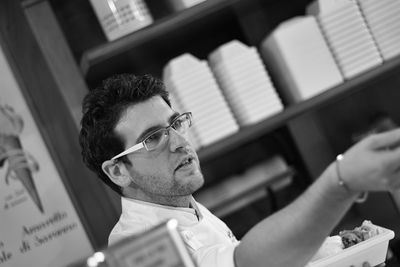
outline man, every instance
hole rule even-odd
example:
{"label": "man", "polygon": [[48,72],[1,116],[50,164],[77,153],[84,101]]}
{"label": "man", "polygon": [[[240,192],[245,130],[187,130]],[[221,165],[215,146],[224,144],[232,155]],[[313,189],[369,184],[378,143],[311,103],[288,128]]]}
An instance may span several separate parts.
{"label": "man", "polygon": [[110,235],[108,242],[112,243],[129,235],[141,232],[169,218],[176,218],[180,224],[179,229],[192,255],[201,267],[284,266],[305,266],[316,252],[323,241],[362,192],[373,191],[382,191],[400,187],[400,129],[368,137],[347,151],[342,159],[330,165],[324,172],[296,201],[260,222],[247,233],[240,242],[235,239],[226,225],[193,199],[191,194],[201,187],[204,181],[200,168],[199,160],[188,138],[188,131],[193,120],[190,113],[177,113],[170,104],[167,93],[161,81],[147,75],[139,77],[127,74],[114,76],[104,81],[102,85],[90,92],[84,99],[82,125],[80,140],[84,161],[104,182],[121,195],[122,201],[122,215]]}

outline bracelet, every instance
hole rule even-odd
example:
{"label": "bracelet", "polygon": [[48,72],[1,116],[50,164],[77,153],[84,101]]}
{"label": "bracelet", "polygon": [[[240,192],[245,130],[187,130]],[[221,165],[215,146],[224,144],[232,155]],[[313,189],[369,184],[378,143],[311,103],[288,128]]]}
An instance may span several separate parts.
{"label": "bracelet", "polygon": [[[339,164],[339,162],[343,159],[343,155],[342,154],[338,154],[340,155],[337,155],[335,163],[336,167],[336,174],[338,181],[338,185],[343,188],[349,193],[351,194],[354,193],[345,182],[342,177],[341,174]],[[362,192],[357,198],[355,201],[357,203],[362,203],[366,201],[368,197],[368,192]]]}

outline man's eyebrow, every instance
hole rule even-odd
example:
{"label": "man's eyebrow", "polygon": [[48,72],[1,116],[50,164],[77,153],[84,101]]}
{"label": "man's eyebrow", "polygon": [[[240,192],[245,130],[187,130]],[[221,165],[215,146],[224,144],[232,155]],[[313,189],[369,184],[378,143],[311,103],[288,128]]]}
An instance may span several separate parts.
{"label": "man's eyebrow", "polygon": [[181,115],[180,113],[176,112],[175,112],[170,116],[169,121],[170,125],[177,117]]}
{"label": "man's eyebrow", "polygon": [[[160,125],[155,125],[148,128],[142,132],[136,140],[136,143],[142,142],[148,135],[157,130],[161,128],[163,128],[166,126],[158,124]],[[175,112],[170,116],[170,117],[168,120],[169,124],[171,124],[180,114],[181,113]]]}

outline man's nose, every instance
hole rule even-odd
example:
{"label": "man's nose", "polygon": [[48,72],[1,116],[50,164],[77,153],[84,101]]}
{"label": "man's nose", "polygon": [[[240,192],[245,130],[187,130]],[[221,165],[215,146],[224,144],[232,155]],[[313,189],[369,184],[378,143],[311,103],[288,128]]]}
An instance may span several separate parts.
{"label": "man's nose", "polygon": [[189,142],[187,138],[187,134],[180,133],[175,130],[172,127],[169,132],[169,145],[170,151],[175,151],[181,148],[186,148],[189,146]]}

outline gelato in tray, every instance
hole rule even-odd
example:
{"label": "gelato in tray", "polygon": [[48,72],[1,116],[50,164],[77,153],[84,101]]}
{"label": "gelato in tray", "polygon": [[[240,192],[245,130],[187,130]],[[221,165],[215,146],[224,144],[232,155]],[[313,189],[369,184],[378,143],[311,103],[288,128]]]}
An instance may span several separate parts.
{"label": "gelato in tray", "polygon": [[369,262],[371,266],[375,266],[384,262],[386,258],[389,240],[394,238],[394,232],[390,230],[373,224],[369,221],[364,221],[361,226],[351,230],[346,230],[339,232],[339,235],[328,237],[324,242],[321,247],[310,262],[306,267],[323,267],[352,266],[358,267],[362,265],[363,262]]}

